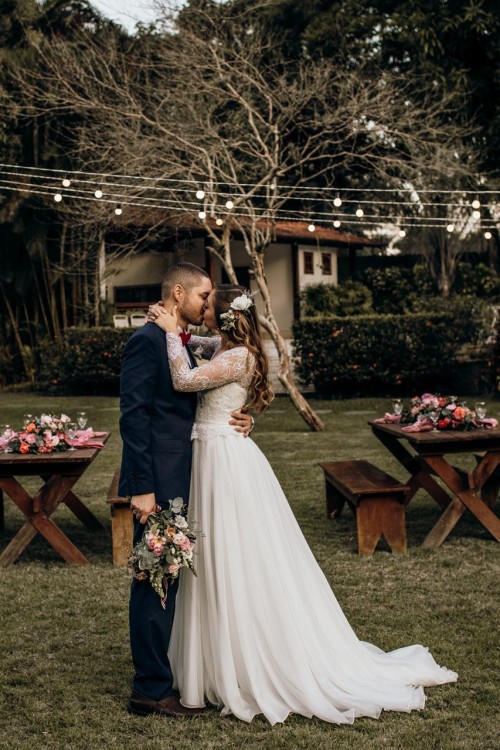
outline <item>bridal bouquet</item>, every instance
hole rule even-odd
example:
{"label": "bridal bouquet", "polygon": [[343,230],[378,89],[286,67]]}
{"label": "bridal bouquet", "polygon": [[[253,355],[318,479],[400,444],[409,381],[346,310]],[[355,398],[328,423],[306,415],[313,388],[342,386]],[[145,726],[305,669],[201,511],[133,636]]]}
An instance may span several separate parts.
{"label": "bridal bouquet", "polygon": [[139,580],[149,580],[152,587],[160,597],[164,609],[166,603],[169,583],[178,578],[181,568],[189,568],[196,576],[196,571],[193,559],[196,536],[189,528],[184,513],[186,509],[182,498],[178,497],[169,501],[169,509],[152,513],[148,518],[142,539],[134,547],[128,562],[128,567],[133,576]]}
{"label": "bridal bouquet", "polygon": [[52,415],[43,414],[39,417],[34,417],[18,432],[11,431],[0,437],[0,448],[9,452],[25,454],[42,454],[68,450],[70,446],[66,440],[65,428],[70,421],[69,416],[63,414],[58,418]]}

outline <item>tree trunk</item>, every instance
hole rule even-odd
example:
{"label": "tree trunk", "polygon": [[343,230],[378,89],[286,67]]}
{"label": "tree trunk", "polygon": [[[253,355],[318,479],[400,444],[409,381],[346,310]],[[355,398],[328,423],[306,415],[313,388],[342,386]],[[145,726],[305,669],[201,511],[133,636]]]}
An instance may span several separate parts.
{"label": "tree trunk", "polygon": [[285,342],[273,314],[270,293],[265,275],[263,253],[256,253],[254,259],[253,267],[256,281],[264,301],[266,316],[259,316],[263,326],[271,337],[277,349],[280,367],[277,377],[288,393],[294,405],[303,419],[313,431],[325,431],[325,425],[312,408],[296,386],[291,372],[290,361]]}

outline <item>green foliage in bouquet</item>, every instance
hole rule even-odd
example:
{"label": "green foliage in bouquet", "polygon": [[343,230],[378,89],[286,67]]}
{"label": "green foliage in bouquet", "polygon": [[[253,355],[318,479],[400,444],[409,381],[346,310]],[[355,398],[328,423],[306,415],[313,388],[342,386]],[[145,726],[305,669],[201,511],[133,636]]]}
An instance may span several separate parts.
{"label": "green foliage in bouquet", "polygon": [[148,580],[155,591],[161,598],[162,606],[165,607],[169,583],[178,578],[181,568],[189,568],[196,576],[196,571],[194,563],[194,550],[196,538],[196,534],[189,529],[185,514],[186,508],[181,497],[169,501],[169,508],[165,510],[159,510],[148,517],[142,539],[135,545],[128,563],[128,567],[133,576],[139,580]]}

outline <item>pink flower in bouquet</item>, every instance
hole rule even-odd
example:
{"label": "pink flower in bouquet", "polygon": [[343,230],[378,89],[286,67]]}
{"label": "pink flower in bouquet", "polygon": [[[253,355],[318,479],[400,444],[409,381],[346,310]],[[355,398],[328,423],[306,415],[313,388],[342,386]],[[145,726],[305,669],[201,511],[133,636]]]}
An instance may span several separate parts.
{"label": "pink flower in bouquet", "polygon": [[184,539],[179,546],[180,546],[180,548],[183,552],[188,553],[192,552],[194,548],[194,544],[186,537]]}
{"label": "pink flower in bouquet", "polygon": [[185,538],[186,540],[185,534],[182,532],[178,532],[172,539],[173,543],[177,545],[177,546],[181,546]]}
{"label": "pink flower in bouquet", "polygon": [[55,447],[59,444],[60,440],[60,439],[57,435],[53,435],[52,434],[50,443],[51,447]]}
{"label": "pink flower in bouquet", "polygon": [[172,563],[171,565],[170,563],[168,570],[169,574],[175,575],[178,573],[179,569],[180,566],[176,563]]}
{"label": "pink flower in bouquet", "polygon": [[24,441],[30,445],[34,445],[36,442],[36,436],[35,434],[26,432],[21,436]]}

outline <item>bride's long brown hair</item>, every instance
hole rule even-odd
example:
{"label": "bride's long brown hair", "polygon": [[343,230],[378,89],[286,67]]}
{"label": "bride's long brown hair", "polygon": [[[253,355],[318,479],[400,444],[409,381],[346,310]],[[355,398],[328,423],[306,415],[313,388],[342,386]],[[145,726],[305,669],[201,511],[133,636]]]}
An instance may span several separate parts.
{"label": "bride's long brown hair", "polygon": [[[274,396],[272,389],[268,381],[268,361],[265,353],[255,303],[246,310],[241,312],[235,320],[235,325],[228,330],[222,330],[228,339],[229,347],[244,346],[255,356],[256,365],[249,391],[250,399],[250,405],[260,413],[268,407]],[[229,310],[233,300],[243,294],[250,294],[243,286],[228,284],[216,285],[214,297],[214,309],[217,325],[220,331],[224,323],[224,319],[220,316]]]}

